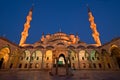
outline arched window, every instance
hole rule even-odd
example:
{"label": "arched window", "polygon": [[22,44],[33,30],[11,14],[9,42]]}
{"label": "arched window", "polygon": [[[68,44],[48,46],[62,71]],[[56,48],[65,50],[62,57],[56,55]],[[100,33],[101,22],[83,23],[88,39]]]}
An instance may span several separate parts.
{"label": "arched window", "polygon": [[45,55],[46,59],[49,58],[49,59],[52,58],[52,50],[47,50]]}
{"label": "arched window", "polygon": [[26,61],[30,61],[30,57],[31,55],[29,50],[25,50],[23,54],[23,57]]}
{"label": "arched window", "polygon": [[42,52],[39,50],[37,50],[33,52],[32,56],[33,60],[42,60]]}
{"label": "arched window", "polygon": [[39,64],[37,62],[35,65],[35,68],[38,68],[39,66]]}
{"label": "arched window", "polygon": [[12,62],[10,65],[10,68],[12,68],[13,64]]}
{"label": "arched window", "polygon": [[90,60],[92,61],[96,60],[100,60],[100,56],[98,52],[96,50],[92,50],[90,53]]}
{"label": "arched window", "polygon": [[47,50],[44,56],[44,62],[43,60],[44,68],[51,68],[52,66],[52,50]]}
{"label": "arched window", "polygon": [[97,64],[99,65],[99,68],[103,68],[102,67],[101,63]]}
{"label": "arched window", "polygon": [[93,67],[96,68],[96,64],[94,63],[93,62]]}
{"label": "arched window", "polygon": [[85,50],[81,50],[80,52],[79,50],[79,60],[89,60],[89,55]]}
{"label": "arched window", "polygon": [[72,59],[75,58],[76,58],[76,54],[75,51],[72,50],[71,49],[69,54]]}
{"label": "arched window", "polygon": [[18,67],[21,68],[22,66],[21,62]]}
{"label": "arched window", "polygon": [[[2,66],[8,65],[6,63],[8,62],[10,50],[9,46],[6,46],[0,49],[0,68],[2,68]],[[6,64],[3,64],[4,63]]]}
{"label": "arched window", "polygon": [[108,68],[112,68],[111,67],[110,63],[106,64],[108,65]]}
{"label": "arched window", "polygon": [[90,53],[90,60],[94,60],[95,54],[95,50],[92,50]]}
{"label": "arched window", "polygon": [[9,58],[10,49],[7,45],[5,48],[4,46],[1,50],[0,48],[0,61],[3,57],[5,63],[6,62],[7,62]]}
{"label": "arched window", "polygon": [[116,45],[112,45],[110,49],[111,53],[111,56],[114,56],[116,58],[118,65],[119,69],[120,67],[120,55],[119,57],[120,53],[120,47],[119,47]]}
{"label": "arched window", "polygon": [[42,60],[42,52],[38,50],[36,52],[36,60]]}
{"label": "arched window", "polygon": [[27,62],[24,67],[25,68],[27,68]]}

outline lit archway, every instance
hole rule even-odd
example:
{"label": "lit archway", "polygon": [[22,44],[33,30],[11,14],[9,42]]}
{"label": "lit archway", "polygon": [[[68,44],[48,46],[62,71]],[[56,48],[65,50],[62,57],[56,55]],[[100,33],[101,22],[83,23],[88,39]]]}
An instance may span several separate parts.
{"label": "lit archway", "polygon": [[27,62],[31,61],[30,60],[31,52],[29,50],[25,50],[23,54],[24,60]]}
{"label": "lit archway", "polygon": [[53,61],[52,56],[53,58],[53,54],[52,50],[47,50],[45,54],[44,53],[43,62],[44,65],[42,66],[46,69],[51,69],[52,67]]}
{"label": "lit archway", "polygon": [[64,54],[60,54],[59,57],[58,62],[58,66],[61,67],[65,66],[66,62]]}
{"label": "lit archway", "polygon": [[120,48],[116,45],[112,45],[110,48],[111,56],[114,56],[115,57],[119,67],[120,69]]}
{"label": "lit archway", "polygon": [[[1,49],[0,50],[0,69],[3,65],[4,64],[6,64],[8,62],[10,50],[9,47],[5,47]],[[4,65],[4,66],[5,66],[6,65]]]}
{"label": "lit archway", "polygon": [[41,68],[42,62],[42,52],[40,50],[36,50],[32,53],[32,57],[31,57],[33,64],[34,68]]}
{"label": "lit archway", "polygon": [[70,50],[69,53],[69,58],[70,62],[69,67],[71,67],[71,69],[77,69],[78,67],[78,57],[76,51],[72,50]]}

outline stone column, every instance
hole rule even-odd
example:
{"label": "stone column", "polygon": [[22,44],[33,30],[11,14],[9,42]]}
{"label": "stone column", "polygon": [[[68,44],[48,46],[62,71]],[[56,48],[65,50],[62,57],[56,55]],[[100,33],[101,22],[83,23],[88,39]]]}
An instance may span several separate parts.
{"label": "stone column", "polygon": [[77,50],[77,54],[78,60],[78,67],[80,70],[80,62],[79,51],[81,50]]}
{"label": "stone column", "polygon": [[54,74],[58,75],[58,61],[59,61],[57,56],[56,61],[56,73]]}
{"label": "stone column", "polygon": [[42,60],[41,65],[41,69],[44,69],[44,64],[45,66],[44,61],[44,55],[46,54],[44,49],[43,51],[42,49]]}
{"label": "stone column", "polygon": [[65,58],[66,60],[65,64],[66,62],[65,66],[66,64],[66,74],[67,76],[69,72],[68,67],[68,57]]}

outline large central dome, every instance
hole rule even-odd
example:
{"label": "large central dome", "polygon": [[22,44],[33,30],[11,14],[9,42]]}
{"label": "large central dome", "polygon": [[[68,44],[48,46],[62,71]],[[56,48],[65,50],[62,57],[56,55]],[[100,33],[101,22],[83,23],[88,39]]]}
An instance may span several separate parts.
{"label": "large central dome", "polygon": [[52,34],[42,35],[41,42],[45,43],[56,42],[61,42],[59,41],[64,42],[65,42],[69,44],[74,44],[78,42],[79,40],[78,36],[72,35],[74,34],[69,34],[69,35],[65,33],[61,32],[59,32]]}

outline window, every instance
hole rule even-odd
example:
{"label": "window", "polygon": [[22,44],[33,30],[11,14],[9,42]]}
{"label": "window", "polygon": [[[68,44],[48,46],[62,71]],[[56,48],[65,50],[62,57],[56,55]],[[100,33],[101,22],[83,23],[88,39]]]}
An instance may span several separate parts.
{"label": "window", "polygon": [[30,63],[29,68],[32,68],[32,63]]}
{"label": "window", "polygon": [[39,64],[37,62],[35,65],[35,68],[38,68],[39,66]]}
{"label": "window", "polygon": [[11,63],[10,68],[12,68],[13,64],[14,63]]}
{"label": "window", "polygon": [[98,58],[97,56],[97,60],[100,60],[99,56]]}
{"label": "window", "polygon": [[96,68],[96,64],[94,63],[93,62],[93,67]]}
{"label": "window", "polygon": [[83,68],[86,68],[86,64],[84,62],[83,64]]}
{"label": "window", "polygon": [[46,63],[46,68],[48,68],[48,63]]}
{"label": "window", "polygon": [[27,64],[25,64],[24,68],[27,68]]}
{"label": "window", "polygon": [[30,58],[28,57],[25,59],[28,60]]}
{"label": "window", "polygon": [[47,60],[49,60],[49,57],[47,57]]}
{"label": "window", "polygon": [[89,65],[89,68],[91,68],[91,64],[87,64]]}
{"label": "window", "polygon": [[92,60],[94,60],[94,57],[92,57]]}
{"label": "window", "polygon": [[35,59],[33,58],[35,57],[31,57],[31,60]]}
{"label": "window", "polygon": [[37,60],[39,60],[39,57],[37,57]]}
{"label": "window", "polygon": [[82,60],[84,60],[84,57],[82,57]]}
{"label": "window", "polygon": [[111,67],[110,63],[106,64],[108,65],[108,68],[112,68]]}
{"label": "window", "polygon": [[74,60],[74,57],[72,57],[72,60]]}
{"label": "window", "polygon": [[101,67],[102,69],[101,63],[98,64],[100,69]]}
{"label": "window", "polygon": [[23,67],[22,66],[22,64],[19,64],[19,68]]}

